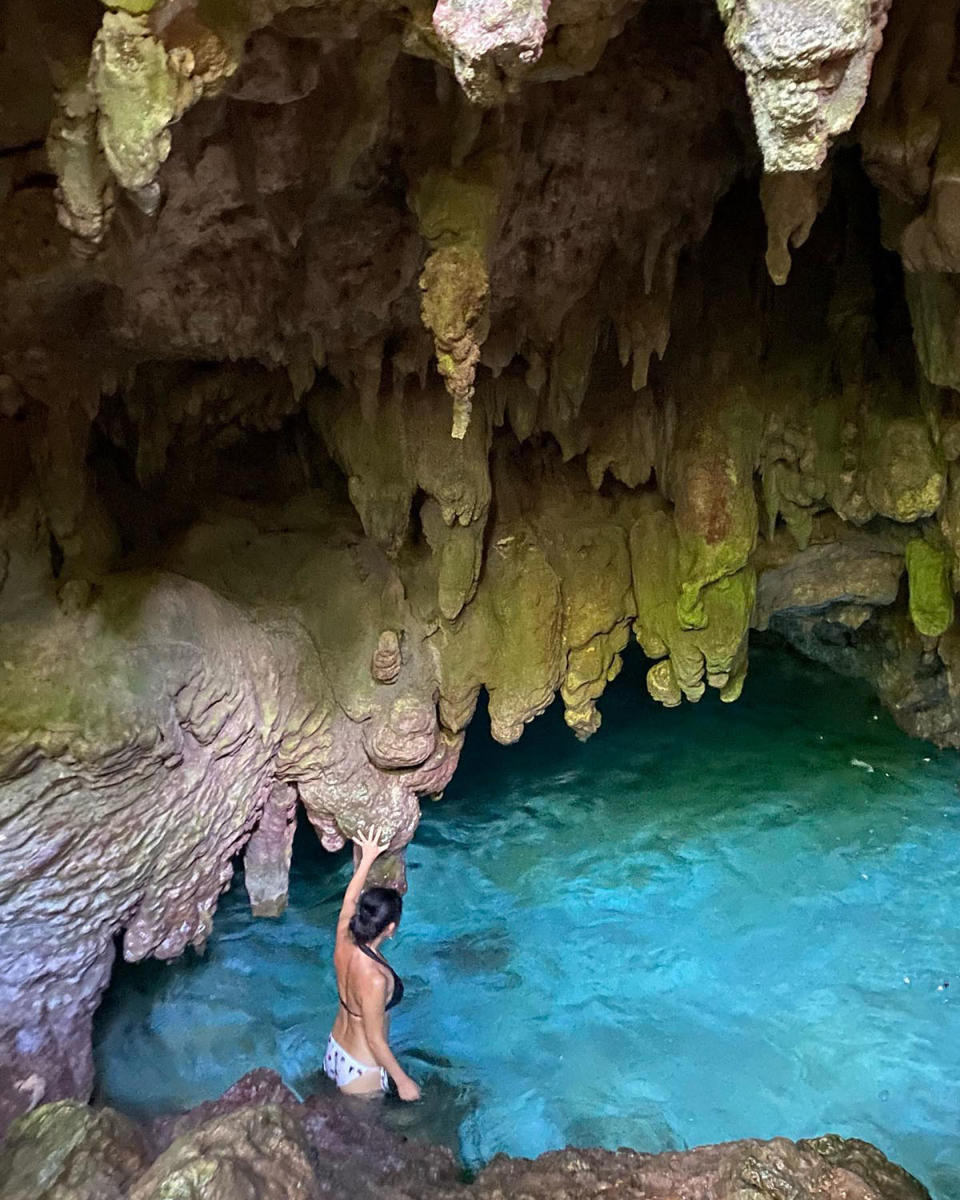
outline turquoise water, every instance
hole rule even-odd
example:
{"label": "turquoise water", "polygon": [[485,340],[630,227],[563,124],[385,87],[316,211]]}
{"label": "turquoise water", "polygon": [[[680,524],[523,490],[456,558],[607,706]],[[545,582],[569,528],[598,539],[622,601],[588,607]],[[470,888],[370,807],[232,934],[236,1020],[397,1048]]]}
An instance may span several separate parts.
{"label": "turquoise water", "polygon": [[[393,1021],[392,1043],[425,1088],[422,1105],[387,1104],[387,1118],[407,1132],[449,1142],[472,1167],[501,1151],[529,1156],[570,1143],[657,1150],[748,1136],[811,1136],[828,1130],[872,1141],[928,1184],[938,1200],[960,1199],[960,759],[902,735],[865,688],[772,648],[759,648],[741,701],[661,710],[644,696],[642,660],[633,661],[603,701],[604,726],[584,747],[571,738],[556,708],[530,727],[517,747],[496,747],[477,718],[457,777],[441,804],[428,804],[409,858],[410,888],[400,933],[388,949],[408,988]],[[336,1003],[330,956],[335,915],[350,870],[346,854],[325,856],[308,829],[298,834],[289,911],[277,921],[251,919],[240,882],[221,902],[206,958],[120,968],[97,1020],[96,1043],[101,1099],[140,1113],[183,1108],[217,1095],[249,1068],[272,1065],[301,1093],[327,1085],[317,1077]]]}

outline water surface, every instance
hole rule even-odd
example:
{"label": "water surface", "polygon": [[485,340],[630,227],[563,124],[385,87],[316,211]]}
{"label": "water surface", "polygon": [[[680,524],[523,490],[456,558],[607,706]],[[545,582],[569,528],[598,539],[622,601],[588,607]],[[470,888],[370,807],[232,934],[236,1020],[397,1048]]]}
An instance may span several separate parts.
{"label": "water surface", "polygon": [[[657,1150],[744,1137],[810,1136],[829,1131],[870,1140],[925,1181],[938,1200],[960,1199],[960,758],[900,734],[867,689],[770,647],[755,649],[742,700],[662,710],[644,695],[642,660],[635,659],[602,702],[604,727],[585,747],[573,740],[556,707],[528,730],[517,747],[497,747],[477,717],[457,777],[440,804],[429,803],[409,857],[410,887],[400,933],[388,950],[408,989],[393,1022],[393,1045],[425,1089],[421,1106],[388,1105],[390,1120],[407,1132],[449,1142],[475,1167],[499,1151],[529,1156],[570,1143]],[[251,919],[240,881],[221,902],[206,957],[118,968],[94,1035],[101,1098],[136,1114],[176,1110],[215,1096],[254,1066],[273,1066],[299,1092],[315,1090],[337,998],[330,960],[335,915],[350,871],[347,854],[325,856],[308,829],[298,834],[288,913],[276,921]]]}

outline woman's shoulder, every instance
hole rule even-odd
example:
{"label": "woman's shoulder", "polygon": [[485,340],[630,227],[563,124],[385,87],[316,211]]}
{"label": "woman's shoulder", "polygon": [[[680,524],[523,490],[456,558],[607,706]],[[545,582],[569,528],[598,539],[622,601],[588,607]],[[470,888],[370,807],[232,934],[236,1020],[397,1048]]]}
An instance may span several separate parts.
{"label": "woman's shoulder", "polygon": [[363,947],[354,943],[352,948],[356,951],[355,958],[355,964],[351,970],[364,978],[386,980],[389,976],[389,971],[385,963],[365,952]]}

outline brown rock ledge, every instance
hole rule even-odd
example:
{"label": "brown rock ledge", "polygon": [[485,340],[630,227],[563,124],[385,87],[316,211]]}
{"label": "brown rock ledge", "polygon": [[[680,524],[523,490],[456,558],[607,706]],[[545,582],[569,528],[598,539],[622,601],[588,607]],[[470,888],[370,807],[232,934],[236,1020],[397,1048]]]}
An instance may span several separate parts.
{"label": "brown rock ledge", "polygon": [[931,1200],[925,1187],[868,1143],[830,1134],[802,1141],[750,1139],[661,1154],[572,1148],[547,1153],[534,1160],[498,1156],[469,1183],[449,1149],[397,1135],[380,1124],[377,1105],[354,1105],[334,1096],[313,1096],[302,1104],[275,1073],[261,1068],[243,1077],[220,1098],[178,1116],[151,1121],[141,1137],[130,1122],[108,1108],[96,1111],[71,1100],[45,1106],[14,1123],[0,1152],[0,1200],[293,1200],[566,1200],[615,1197],[619,1200]]}

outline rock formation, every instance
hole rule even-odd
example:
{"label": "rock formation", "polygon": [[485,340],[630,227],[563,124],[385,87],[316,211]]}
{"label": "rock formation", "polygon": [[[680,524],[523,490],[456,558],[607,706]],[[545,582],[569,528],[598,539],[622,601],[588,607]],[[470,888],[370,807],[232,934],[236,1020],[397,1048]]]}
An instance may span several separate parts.
{"label": "rock formation", "polygon": [[798,1142],[748,1140],[661,1154],[570,1149],[546,1154],[533,1161],[500,1156],[467,1185],[450,1150],[397,1136],[379,1122],[373,1105],[349,1108],[334,1097],[313,1097],[302,1105],[274,1072],[259,1069],[241,1079],[221,1097],[179,1117],[158,1119],[142,1131],[108,1108],[95,1113],[73,1100],[53,1103],[15,1121],[0,1156],[0,1200],[38,1200],[55,1194],[61,1200],[287,1200],[293,1195],[308,1200],[470,1200],[587,1200],[614,1195],[640,1200],[813,1200],[846,1195],[861,1200],[930,1200],[925,1188],[871,1145],[830,1135]]}
{"label": "rock formation", "polygon": [[960,641],[953,616],[960,528],[960,211],[957,200],[956,0],[717,0],[415,0],[249,0],[1,1],[0,240],[0,1118],[91,1089],[89,1027],[120,934],[126,958],[169,957],[203,943],[242,849],[255,912],[281,911],[297,804],[334,850],[366,819],[386,826],[393,840],[381,876],[403,885],[403,849],[417,827],[419,796],[444,790],[482,689],[488,693],[492,736],[508,743],[559,694],[573,733],[589,737],[632,633],[650,658],[649,691],[666,705],[741,693],[751,627],[775,629],[802,652],[869,679],[906,730],[960,746]]}

